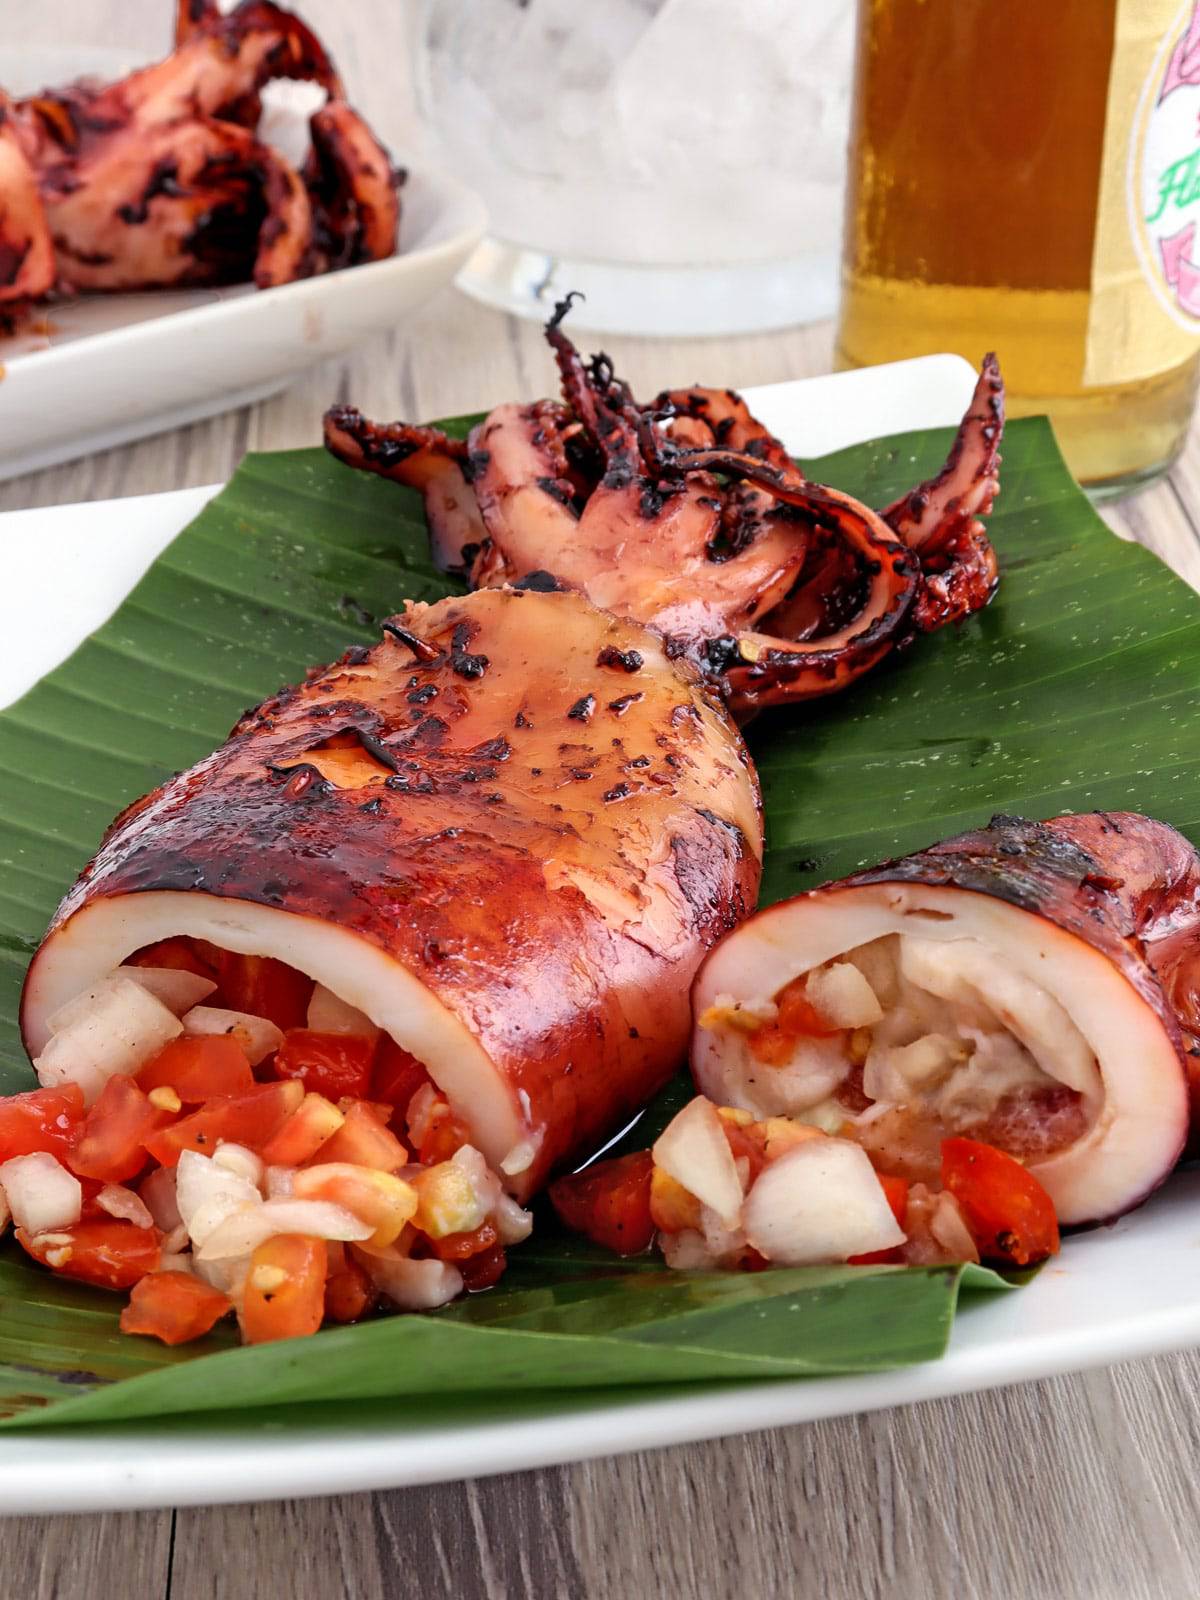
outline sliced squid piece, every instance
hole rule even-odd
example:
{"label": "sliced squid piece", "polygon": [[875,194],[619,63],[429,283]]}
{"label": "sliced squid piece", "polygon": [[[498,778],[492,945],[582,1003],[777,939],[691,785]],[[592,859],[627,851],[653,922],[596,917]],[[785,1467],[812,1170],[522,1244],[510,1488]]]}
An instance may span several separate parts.
{"label": "sliced squid piece", "polygon": [[[884,1170],[936,1184],[941,1138],[964,1134],[1019,1157],[1047,1189],[1063,1224],[1083,1224],[1117,1216],[1143,1200],[1173,1169],[1184,1147],[1189,1125],[1189,1076],[1195,1102],[1200,1021],[1200,855],[1169,826],[1134,814],[1099,813],[1038,823],[997,816],[989,826],[760,911],[712,952],[696,980],[692,1064],[699,1089],[713,1099],[760,1115],[790,1113],[854,1137]],[[820,997],[833,994],[830,977],[849,962],[877,1002],[878,1019],[867,1026],[838,1028],[833,1003],[821,1017]],[[822,1104],[812,1107],[811,1061],[815,1051],[838,1060],[837,1081]],[[798,1032],[787,1035],[788,994],[813,1003],[821,1036]],[[756,1014],[771,1036],[745,1027]]]}
{"label": "sliced squid piece", "polygon": [[[403,612],[374,649],[357,649],[246,715],[222,749],[125,811],[59,912],[29,971],[21,1007],[25,1042],[36,1057],[49,1050],[51,1017],[144,947],[176,935],[286,962],[363,1015],[422,1063],[477,1147],[517,1200],[533,1193],[554,1167],[594,1149],[665,1082],[687,1050],[690,984],[705,950],[754,905],[761,865],[761,821],[756,782],[738,733],[693,668],[669,661],[661,638],[567,593],[488,591]],[[177,1033],[179,1021],[132,980],[119,979]]]}

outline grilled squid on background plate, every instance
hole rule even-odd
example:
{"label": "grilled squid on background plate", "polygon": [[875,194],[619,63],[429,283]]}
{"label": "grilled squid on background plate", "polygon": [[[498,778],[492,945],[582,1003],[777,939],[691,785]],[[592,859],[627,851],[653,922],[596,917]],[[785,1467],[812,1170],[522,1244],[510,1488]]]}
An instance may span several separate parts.
{"label": "grilled squid on background plate", "polygon": [[676,1265],[760,1265],[765,1262],[990,1260],[1022,1266],[1057,1249],[1057,1226],[1104,1222],[1136,1206],[1171,1173],[1185,1147],[1200,1017],[1200,856],[1172,827],[1138,815],[1097,813],[1037,823],[1011,817],[764,909],[728,936],[704,962],[694,988],[693,1074],[702,1096],[685,1107],[648,1154],[615,1171],[567,1181],[565,1216],[588,1211],[570,1185],[617,1188]]}
{"label": "grilled squid on background plate", "polygon": [[[492,590],[402,612],[373,649],[357,648],[244,716],[223,748],[124,811],[58,912],[26,978],[21,1025],[46,1095],[67,1093],[98,1148],[132,1117],[153,1117],[122,1167],[97,1159],[83,1174],[154,1189],[146,1203],[189,1269],[226,1261],[218,1286],[236,1299],[254,1285],[254,1251],[279,1234],[313,1235],[363,1261],[377,1287],[398,1304],[429,1304],[460,1289],[472,1258],[529,1231],[520,1205],[555,1167],[587,1153],[655,1092],[687,1052],[690,984],[704,951],[754,906],[760,873],[761,825],[757,782],[738,734],[693,668],[668,661],[660,638],[568,594]],[[76,1220],[51,1206],[21,1228],[41,1260],[64,1248],[82,1265],[82,1244],[36,1248],[38,1235],[69,1233]],[[161,1196],[162,1173],[143,1174],[145,1151],[178,1173],[178,1195]],[[233,1145],[246,1151],[234,1185],[215,1171]],[[196,1063],[216,1042],[241,1063]],[[287,1267],[267,1259],[264,1282]]]}

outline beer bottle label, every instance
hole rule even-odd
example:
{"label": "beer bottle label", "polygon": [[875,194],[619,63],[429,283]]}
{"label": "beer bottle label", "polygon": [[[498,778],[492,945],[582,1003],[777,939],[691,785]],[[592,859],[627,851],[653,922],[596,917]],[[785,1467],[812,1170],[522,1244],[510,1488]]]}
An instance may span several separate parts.
{"label": "beer bottle label", "polygon": [[1151,376],[1183,363],[1200,344],[1200,0],[1118,0],[1093,250],[1092,281],[1083,381],[1085,387],[1117,384]]}

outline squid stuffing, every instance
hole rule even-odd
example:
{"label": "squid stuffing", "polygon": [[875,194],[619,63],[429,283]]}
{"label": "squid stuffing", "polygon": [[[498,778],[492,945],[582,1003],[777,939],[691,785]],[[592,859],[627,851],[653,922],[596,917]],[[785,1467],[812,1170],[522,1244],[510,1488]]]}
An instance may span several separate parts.
{"label": "squid stuffing", "polygon": [[623,1215],[635,1249],[656,1242],[676,1267],[753,1269],[772,1264],[926,1265],[979,1260],[1022,1268],[1057,1251],[1060,1227],[1108,1222],[1139,1204],[1170,1175],[1200,1123],[1196,1054],[1200,1012],[1200,855],[1175,829],[1139,814],[1093,813],[1037,823],[1011,817],[768,907],[733,931],[704,961],[693,992],[692,1070],[698,1092],[648,1150],[558,1181],[551,1194],[565,1221],[591,1234]]}
{"label": "squid stuffing", "polygon": [[[369,127],[347,103],[337,71],[317,37],[295,16],[268,0],[246,0],[224,15],[212,0],[181,0],[175,50],[163,61],[109,84],[87,80],[21,100],[0,99],[0,307],[11,321],[23,307],[52,291],[111,291],[252,281],[262,288],[393,254],[399,222],[398,175]],[[265,84],[280,77],[311,81],[326,90],[327,101],[310,119],[311,151],[300,172],[257,135]]]}
{"label": "squid stuffing", "polygon": [[998,565],[982,521],[997,495],[1004,389],[995,357],[988,356],[946,463],[939,474],[879,513],[835,489],[810,482],[734,391],[699,388],[666,392],[640,406],[602,354],[585,363],[561,329],[567,300],[546,327],[561,377],[562,399],[497,406],[463,444],[428,428],[370,422],[351,406],[333,407],[325,418],[326,446],[340,459],[418,490],[423,496],[435,559],[445,570],[463,572],[474,587],[535,584],[577,590],[602,607],[652,627],[718,680],[735,715],[744,720],[765,707],[839,691],[918,635],[961,620],[988,603],[998,584]]}

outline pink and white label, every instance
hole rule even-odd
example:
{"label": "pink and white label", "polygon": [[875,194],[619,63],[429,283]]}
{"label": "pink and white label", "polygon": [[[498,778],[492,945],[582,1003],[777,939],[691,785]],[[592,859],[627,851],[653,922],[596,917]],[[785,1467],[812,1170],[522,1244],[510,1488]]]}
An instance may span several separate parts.
{"label": "pink and white label", "polygon": [[1200,262],[1197,258],[1196,235],[1200,212],[1200,0],[1189,0],[1169,32],[1143,92],[1130,150],[1130,210],[1142,263],[1161,303],[1178,323],[1193,331],[1200,331]]}

